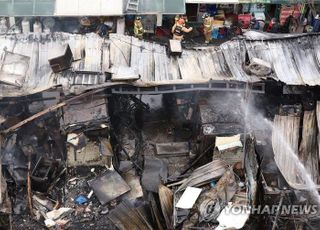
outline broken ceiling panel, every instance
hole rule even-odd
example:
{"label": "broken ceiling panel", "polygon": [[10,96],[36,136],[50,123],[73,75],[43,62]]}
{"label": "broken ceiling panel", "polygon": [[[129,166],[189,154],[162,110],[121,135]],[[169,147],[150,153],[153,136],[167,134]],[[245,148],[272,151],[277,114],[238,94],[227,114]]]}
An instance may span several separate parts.
{"label": "broken ceiling panel", "polygon": [[166,182],[168,173],[167,164],[161,159],[155,157],[149,156],[145,156],[144,163],[144,169],[141,180],[142,186],[148,191],[158,192],[159,185],[163,183],[161,182]]}
{"label": "broken ceiling panel", "polygon": [[27,71],[29,67],[30,57],[10,52],[6,51],[5,52],[4,57],[1,63],[0,70],[0,81],[4,82],[4,83],[19,87],[23,87],[22,86],[25,80]]}
{"label": "broken ceiling panel", "polygon": [[116,171],[107,171],[107,172],[100,176],[92,180],[88,181],[88,183],[93,190],[102,205],[103,205],[130,191],[130,187]]}
{"label": "broken ceiling panel", "polygon": [[[83,166],[93,166],[98,165],[102,166],[107,165],[108,161],[108,157],[101,154],[99,144],[91,141],[87,141],[84,147],[79,149],[77,146],[71,145],[68,146],[67,157],[67,163],[68,167]],[[77,137],[76,137],[71,140],[75,141],[79,138]],[[70,133],[67,137],[69,138]]]}
{"label": "broken ceiling panel", "polygon": [[181,191],[187,188],[188,187],[193,187],[199,186],[205,184],[214,179],[218,179],[219,178],[225,173],[227,166],[225,162],[221,160],[217,159],[218,160],[213,160],[213,161],[194,170],[191,174],[178,189],[177,191]]}
{"label": "broken ceiling panel", "polygon": [[109,117],[107,107],[107,100],[102,96],[92,96],[94,97],[89,97],[72,103],[64,107],[64,116],[63,125],[68,129],[73,129],[78,128],[84,126],[88,126],[89,124],[94,125],[100,126],[102,124],[106,125],[109,121]]}
{"label": "broken ceiling panel", "polygon": [[123,202],[119,204],[116,208],[112,210],[108,216],[108,217],[117,228],[121,230],[125,230],[129,229],[134,230],[152,230],[153,228],[151,224],[149,223],[146,211],[145,211],[143,206],[139,208],[134,208],[129,202],[123,201]]}

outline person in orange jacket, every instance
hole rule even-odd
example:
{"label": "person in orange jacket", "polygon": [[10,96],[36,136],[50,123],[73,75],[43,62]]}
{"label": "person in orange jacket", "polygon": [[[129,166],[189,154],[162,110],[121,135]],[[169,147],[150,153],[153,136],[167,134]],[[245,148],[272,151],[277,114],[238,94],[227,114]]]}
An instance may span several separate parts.
{"label": "person in orange jacket", "polygon": [[180,18],[173,26],[171,31],[173,35],[173,39],[182,41],[184,37],[184,33],[188,33],[192,31],[193,29],[192,27],[188,28],[185,25],[185,20],[182,18]]}

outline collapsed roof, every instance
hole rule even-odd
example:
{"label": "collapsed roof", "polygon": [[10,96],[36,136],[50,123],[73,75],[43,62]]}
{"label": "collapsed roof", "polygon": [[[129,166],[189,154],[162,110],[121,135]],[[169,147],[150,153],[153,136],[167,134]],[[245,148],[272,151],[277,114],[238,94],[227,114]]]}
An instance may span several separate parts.
{"label": "collapsed roof", "polygon": [[[288,36],[261,33],[252,31],[244,37],[226,42],[218,47],[200,47],[189,49],[184,49],[181,57],[168,56],[166,46],[152,42],[139,40],[133,37],[111,33],[110,39],[103,39],[95,34],[87,34],[83,35],[62,33],[46,34],[34,34],[6,35],[0,36],[1,61],[0,66],[0,97],[13,97],[31,94],[43,91],[53,87],[62,85],[64,89],[80,85],[86,87],[97,85],[117,85],[122,84],[146,87],[158,85],[181,84],[200,84],[218,81],[227,82],[248,82],[252,83],[262,81],[267,78],[271,78],[289,85],[307,85],[311,86],[320,85],[320,61],[319,34],[292,35]],[[51,68],[48,60],[54,57],[60,56],[65,49],[66,45],[70,46],[73,56],[73,62],[70,69],[55,74]],[[106,73],[111,73],[111,81],[106,82]]]}

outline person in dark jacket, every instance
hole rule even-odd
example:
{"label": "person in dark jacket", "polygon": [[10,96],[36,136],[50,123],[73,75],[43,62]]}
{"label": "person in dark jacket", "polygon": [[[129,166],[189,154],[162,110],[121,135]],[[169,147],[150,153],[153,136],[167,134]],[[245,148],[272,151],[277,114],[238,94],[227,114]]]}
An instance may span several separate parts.
{"label": "person in dark jacket", "polygon": [[278,33],[279,31],[279,24],[276,18],[272,18],[272,20],[271,20],[267,29],[267,32],[274,33]]}
{"label": "person in dark jacket", "polygon": [[320,18],[319,13],[318,13],[315,18],[312,32],[320,32]]}
{"label": "person in dark jacket", "polygon": [[109,30],[110,28],[107,24],[107,22],[104,22],[100,24],[97,31],[97,34],[102,37],[107,37],[109,34]]}

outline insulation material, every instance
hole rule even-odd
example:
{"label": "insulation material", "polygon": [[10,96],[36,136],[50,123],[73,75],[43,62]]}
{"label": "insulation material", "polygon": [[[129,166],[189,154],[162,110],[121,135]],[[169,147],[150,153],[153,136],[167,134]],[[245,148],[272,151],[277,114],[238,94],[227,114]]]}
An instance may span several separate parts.
{"label": "insulation material", "polygon": [[[219,223],[219,226],[215,229],[217,230],[230,229],[242,229],[249,218],[250,214],[250,211],[248,206],[240,205],[242,206],[240,206],[236,204],[228,204],[222,211],[218,217],[217,219]],[[228,210],[237,209],[235,208],[239,208],[239,210],[246,210],[248,211],[243,211],[240,213],[235,214],[234,212]]]}
{"label": "insulation material", "polygon": [[216,137],[216,142],[215,144],[219,151],[221,151],[226,150],[231,148],[242,147],[242,143],[240,139],[240,134],[236,135],[228,137]]}
{"label": "insulation material", "polygon": [[191,209],[195,203],[200,194],[202,190],[201,188],[187,187],[185,191],[184,192],[176,205],[177,208],[187,209]]}

